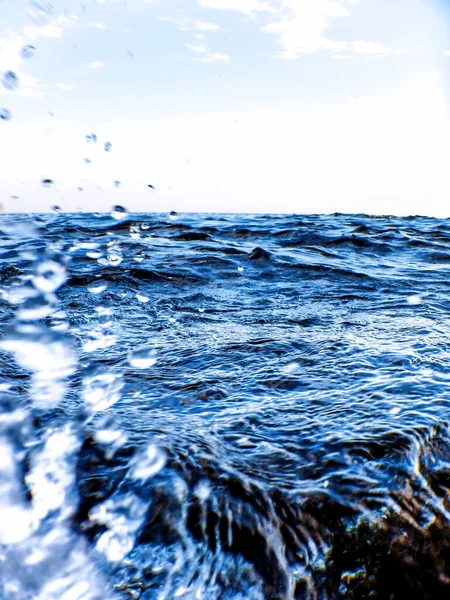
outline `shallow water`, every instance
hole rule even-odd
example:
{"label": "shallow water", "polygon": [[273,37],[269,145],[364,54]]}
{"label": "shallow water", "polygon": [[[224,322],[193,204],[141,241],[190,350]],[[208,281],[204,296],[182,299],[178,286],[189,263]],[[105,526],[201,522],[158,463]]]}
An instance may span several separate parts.
{"label": "shallow water", "polygon": [[0,588],[3,599],[221,599],[444,598],[450,593],[450,465],[449,404],[450,319],[449,315],[450,225],[445,219],[332,216],[127,215],[119,210],[110,215],[0,216],[1,319],[0,362]]}

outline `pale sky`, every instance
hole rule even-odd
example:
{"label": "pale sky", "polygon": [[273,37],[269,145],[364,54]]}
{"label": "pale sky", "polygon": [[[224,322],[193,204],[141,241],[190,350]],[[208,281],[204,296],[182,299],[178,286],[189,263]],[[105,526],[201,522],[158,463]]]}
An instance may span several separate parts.
{"label": "pale sky", "polygon": [[[450,216],[450,4],[443,0],[54,0],[48,1],[0,0],[0,84],[11,70],[18,78],[17,90],[0,86],[0,108],[11,112],[11,120],[0,119],[0,200],[3,211],[47,211],[56,204],[66,211],[109,211],[114,204],[124,205],[129,211],[276,212],[303,213],[340,212]],[[32,45],[31,57],[23,58],[22,49]],[[86,135],[96,134],[97,143],[87,143]],[[40,183],[45,178],[55,181],[48,189]],[[110,152],[103,150],[106,141],[112,144]]]}

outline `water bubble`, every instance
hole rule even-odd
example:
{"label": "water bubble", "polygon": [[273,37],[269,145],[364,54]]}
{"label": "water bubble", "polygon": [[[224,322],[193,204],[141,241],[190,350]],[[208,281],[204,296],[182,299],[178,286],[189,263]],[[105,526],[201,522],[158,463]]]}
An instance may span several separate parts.
{"label": "water bubble", "polygon": [[123,206],[117,205],[115,205],[111,213],[112,217],[117,220],[121,220],[125,218],[128,214],[127,210]]}
{"label": "water bubble", "polygon": [[157,474],[166,464],[166,457],[165,453],[152,443],[143,451],[136,456],[130,469],[129,476],[133,479],[140,479],[145,480]]}
{"label": "water bubble", "polygon": [[408,304],[412,306],[419,305],[422,303],[422,298],[418,295],[412,295],[407,298],[407,300]]}
{"label": "water bubble", "polygon": [[0,107],[0,120],[7,121],[11,120],[12,116],[11,112],[6,108],[2,107]]}
{"label": "water bubble", "polygon": [[41,183],[44,187],[49,188],[54,185],[54,181],[53,180],[49,178],[46,178],[41,180]]}
{"label": "water bubble", "polygon": [[106,152],[110,152],[111,148],[112,148],[112,144],[108,141],[104,143],[104,149]]}
{"label": "water bubble", "polygon": [[85,138],[86,142],[89,143],[95,143],[97,142],[97,138],[96,134],[92,133],[90,135],[86,135]]}
{"label": "water bubble", "polygon": [[121,398],[121,391],[124,385],[122,375],[100,370],[95,370],[92,374],[83,379],[83,386],[82,397],[86,407],[93,412],[103,411],[114,405]]}
{"label": "water bubble", "polygon": [[3,87],[6,89],[10,91],[14,91],[18,88],[19,82],[19,80],[16,74],[12,71],[8,71],[3,74],[2,83]]}
{"label": "water bubble", "polygon": [[24,59],[28,59],[32,58],[35,54],[36,50],[35,46],[29,44],[24,46],[21,50],[21,55]]}
{"label": "water bubble", "polygon": [[128,355],[128,361],[131,366],[138,369],[146,369],[152,366],[156,363],[157,359],[157,354],[155,350],[151,348],[147,347],[139,347],[134,350],[130,351]]}
{"label": "water bubble", "polygon": [[38,264],[37,266],[35,275],[32,280],[35,287],[42,292],[53,292],[56,290],[66,281],[67,275],[66,267],[61,263],[55,260],[45,260]]}
{"label": "water bubble", "polygon": [[87,287],[87,290],[91,293],[95,295],[97,295],[101,293],[106,290],[108,285],[105,281],[100,280],[95,282],[94,282]]}

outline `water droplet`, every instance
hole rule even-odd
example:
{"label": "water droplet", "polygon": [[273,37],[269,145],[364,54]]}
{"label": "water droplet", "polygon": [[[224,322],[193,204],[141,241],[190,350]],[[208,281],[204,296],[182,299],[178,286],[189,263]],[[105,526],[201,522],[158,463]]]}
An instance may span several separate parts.
{"label": "water droplet", "polygon": [[19,80],[17,76],[14,72],[10,71],[8,71],[3,74],[2,83],[3,87],[8,90],[13,91],[17,89],[19,84]]}
{"label": "water droplet", "polygon": [[29,3],[30,7],[28,13],[31,19],[36,23],[41,25],[46,23],[53,12],[55,8],[49,3],[44,3],[38,2],[34,0],[30,0]]}
{"label": "water droplet", "polygon": [[6,108],[2,107],[0,107],[0,120],[7,121],[11,120],[12,116],[11,112]]}
{"label": "water droplet", "polygon": [[113,184],[115,187],[119,187],[121,186],[121,182],[118,180],[114,180]]}
{"label": "water droplet", "polygon": [[40,324],[16,322],[15,326],[8,331],[0,342],[0,347],[13,355],[17,363],[24,369],[33,372],[31,395],[35,405],[45,409],[57,406],[65,394],[66,386],[63,380],[75,371],[76,361],[70,344],[63,334],[49,329]]}
{"label": "water droplet", "polygon": [[140,347],[136,349],[129,352],[128,357],[128,361],[131,366],[138,369],[146,369],[152,366],[156,363],[157,359],[157,354],[155,350],[151,348],[147,347]]}
{"label": "water droplet", "polygon": [[147,187],[152,189],[155,190],[155,187],[151,184],[147,184]]}
{"label": "water droplet", "polygon": [[87,290],[91,293],[95,295],[97,295],[101,293],[106,290],[108,286],[107,282],[101,280],[99,281],[94,282],[87,287]]}
{"label": "water droplet", "polygon": [[91,164],[92,161],[90,159],[86,158],[84,158],[84,162],[87,164]]}
{"label": "water droplet", "polygon": [[299,370],[300,366],[297,362],[291,362],[287,364],[282,368],[282,369],[284,373],[289,374],[297,372]]}
{"label": "water droplet", "polygon": [[111,148],[112,148],[112,144],[108,141],[104,143],[104,149],[106,152],[110,152]]}
{"label": "water droplet", "polygon": [[84,191],[82,187],[78,186],[77,189],[79,192],[83,192]]}
{"label": "water droplet", "polygon": [[32,58],[35,54],[36,50],[35,46],[28,44],[23,47],[21,51],[21,55],[24,59],[28,59]]}
{"label": "water droplet", "polygon": [[130,228],[130,237],[133,239],[140,239],[141,235],[140,234],[140,229],[138,225],[131,225]]}
{"label": "water droplet", "polygon": [[51,209],[53,213],[60,214],[62,211],[61,207],[57,205],[53,205]]}
{"label": "water droplet", "polygon": [[163,451],[153,444],[151,444],[142,452],[138,454],[133,462],[134,463],[128,475],[133,479],[140,479],[145,480],[157,474],[166,464],[166,457]]}
{"label": "water droplet", "polygon": [[137,293],[136,296],[136,297],[140,302],[145,303],[149,302],[150,298],[142,294]]}
{"label": "water droplet", "polygon": [[111,213],[112,217],[117,220],[121,220],[125,218],[128,214],[127,210],[123,206],[117,205],[115,205]]}
{"label": "water droplet", "polygon": [[41,180],[41,184],[45,187],[48,188],[54,185],[54,181],[52,179],[46,178]]}
{"label": "water droplet", "polygon": [[86,142],[91,143],[95,143],[97,142],[97,138],[96,134],[92,133],[89,135],[87,135],[85,136]]}
{"label": "water droplet", "polygon": [[82,347],[83,351],[88,353],[97,351],[103,349],[108,348],[115,345],[117,341],[117,336],[113,333],[104,328],[102,325],[98,325],[97,327],[89,331],[87,338],[83,343]]}
{"label": "water droplet", "polygon": [[32,280],[35,287],[42,292],[53,292],[59,288],[66,280],[67,276],[67,272],[64,265],[54,260],[46,260],[40,263],[39,263],[36,269],[36,273]]}
{"label": "water droplet", "polygon": [[419,305],[422,303],[422,298],[418,295],[412,295],[407,298],[407,300],[408,304],[412,306]]}
{"label": "water droplet", "polygon": [[174,221],[178,219],[178,213],[175,211],[171,211],[169,214],[169,218]]}
{"label": "water droplet", "polygon": [[100,420],[95,433],[95,438],[98,443],[103,444],[110,447],[113,452],[124,445],[127,441],[128,437],[124,431],[115,426],[113,420],[109,416]]}
{"label": "water droplet", "polygon": [[113,563],[122,561],[133,548],[137,532],[142,524],[147,508],[141,500],[136,495],[128,495],[124,497],[111,498],[92,509],[89,514],[90,521],[106,526],[107,530],[101,534],[96,543],[96,549],[104,555],[108,561]]}
{"label": "water droplet", "polygon": [[21,305],[17,312],[17,318],[23,321],[28,321],[39,320],[50,316],[55,312],[56,304],[56,298],[52,297],[49,298],[41,296],[37,296],[26,299]]}
{"label": "water droplet", "polygon": [[108,243],[108,248],[107,253],[105,258],[99,258],[97,263],[104,265],[118,266],[123,261],[123,257],[120,245],[115,239]]}
{"label": "water droplet", "polygon": [[83,379],[83,390],[82,394],[83,400],[87,408],[94,412],[102,411],[107,409],[114,405],[120,399],[122,390],[124,383],[121,375],[109,372],[97,370]]}
{"label": "water droplet", "polygon": [[205,501],[209,498],[211,491],[211,487],[209,481],[204,479],[199,481],[195,489],[194,488],[194,493],[200,501]]}
{"label": "water droplet", "polygon": [[32,493],[35,516],[40,520],[44,519],[49,513],[58,509],[65,511],[73,499],[70,498],[72,487],[75,481],[75,475],[70,466],[74,456],[80,445],[79,439],[71,425],[67,424],[59,430],[50,430],[42,447],[32,453],[30,459],[30,468],[25,478],[26,483]]}

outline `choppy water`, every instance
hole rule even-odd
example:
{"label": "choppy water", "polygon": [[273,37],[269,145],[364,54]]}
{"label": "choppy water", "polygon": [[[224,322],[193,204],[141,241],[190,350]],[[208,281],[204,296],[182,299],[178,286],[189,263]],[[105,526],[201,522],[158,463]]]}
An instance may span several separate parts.
{"label": "choppy water", "polygon": [[5,600],[193,599],[262,600],[362,598],[446,598],[450,593],[450,376],[450,221],[423,218],[372,218],[360,216],[283,216],[127,215],[118,210],[111,215],[1,216],[0,465],[0,597]]}

